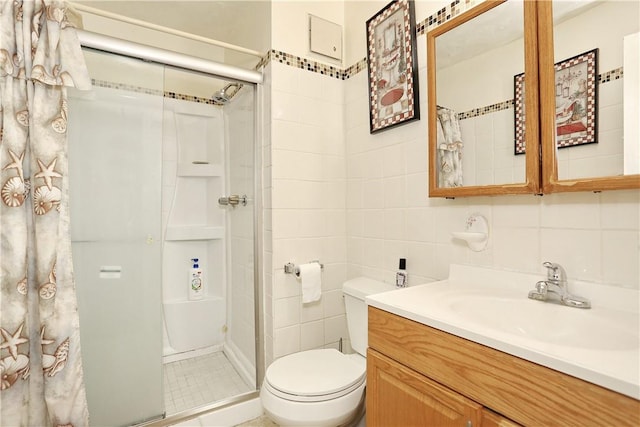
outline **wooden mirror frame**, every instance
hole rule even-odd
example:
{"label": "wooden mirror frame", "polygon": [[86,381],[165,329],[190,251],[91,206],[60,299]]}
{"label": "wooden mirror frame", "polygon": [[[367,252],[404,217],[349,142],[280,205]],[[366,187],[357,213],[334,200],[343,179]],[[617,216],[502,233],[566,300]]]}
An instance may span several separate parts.
{"label": "wooden mirror frame", "polygon": [[444,197],[448,198],[489,195],[526,194],[545,194],[567,192],[640,189],[640,174],[558,180],[557,149],[555,143],[555,88],[554,50],[552,0],[524,1],[524,34],[525,73],[527,77],[527,89],[525,93],[526,123],[525,143],[526,157],[526,182],[514,184],[444,188],[438,187],[437,176],[437,127],[436,72],[435,68],[436,58],[435,42],[437,37],[495,7],[507,0],[488,0],[453,19],[440,25],[427,33],[428,122],[429,136],[429,197]]}
{"label": "wooden mirror frame", "polygon": [[437,166],[437,140],[436,59],[436,38],[441,35],[467,22],[501,4],[507,0],[487,0],[455,18],[440,25],[427,33],[428,120],[429,162],[429,197],[444,197],[449,198],[484,195],[529,194],[540,194],[540,151],[539,140],[540,132],[537,117],[539,117],[538,66],[537,2],[525,0],[523,21],[524,29],[524,47],[525,71],[527,78],[527,89],[525,93],[526,126],[525,141],[526,158],[525,179],[524,183],[497,185],[453,187],[449,188],[438,187]]}
{"label": "wooden mirror frame", "polygon": [[[549,193],[587,191],[599,192],[608,190],[635,189],[640,189],[640,174],[628,175],[560,180],[558,178],[557,148],[555,142],[556,125],[555,120],[555,87],[553,23],[552,1],[538,1],[537,14],[537,20],[539,24],[538,33],[538,52],[540,87],[540,97],[541,107],[540,111],[542,158],[542,193]],[[527,133],[529,124],[527,120]]]}

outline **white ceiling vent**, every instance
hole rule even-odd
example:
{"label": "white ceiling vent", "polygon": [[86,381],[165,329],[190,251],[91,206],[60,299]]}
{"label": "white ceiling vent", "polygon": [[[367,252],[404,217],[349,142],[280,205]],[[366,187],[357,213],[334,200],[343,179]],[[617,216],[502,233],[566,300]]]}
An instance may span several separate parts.
{"label": "white ceiling vent", "polygon": [[310,14],[309,17],[310,51],[342,61],[342,26]]}

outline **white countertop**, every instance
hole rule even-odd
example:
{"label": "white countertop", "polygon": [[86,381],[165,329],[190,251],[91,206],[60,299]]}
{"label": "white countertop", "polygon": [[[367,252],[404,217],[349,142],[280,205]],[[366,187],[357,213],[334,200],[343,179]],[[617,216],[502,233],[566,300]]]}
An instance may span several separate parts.
{"label": "white countertop", "polygon": [[574,308],[554,303],[527,299],[528,291],[533,289],[536,281],[544,279],[544,275],[534,275],[475,267],[452,265],[449,279],[372,295],[366,298],[367,304],[406,318],[576,377],[640,400],[640,293],[636,290],[568,280],[570,293],[588,298],[592,305],[591,309]]}

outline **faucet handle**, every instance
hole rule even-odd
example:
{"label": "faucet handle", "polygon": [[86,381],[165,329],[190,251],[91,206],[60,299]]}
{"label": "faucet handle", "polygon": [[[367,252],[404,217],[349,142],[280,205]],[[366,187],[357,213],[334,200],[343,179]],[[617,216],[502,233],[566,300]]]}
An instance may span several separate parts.
{"label": "faucet handle", "polygon": [[543,266],[547,268],[547,276],[548,280],[561,281],[566,281],[566,273],[564,269],[561,265],[547,261],[543,263]]}

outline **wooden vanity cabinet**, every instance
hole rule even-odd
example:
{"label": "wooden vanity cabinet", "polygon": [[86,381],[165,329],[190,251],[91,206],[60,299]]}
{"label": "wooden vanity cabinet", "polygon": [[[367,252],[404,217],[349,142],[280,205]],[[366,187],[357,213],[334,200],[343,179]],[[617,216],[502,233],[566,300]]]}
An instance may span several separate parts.
{"label": "wooden vanity cabinet", "polygon": [[531,426],[640,426],[640,401],[568,375],[384,311],[369,306],[369,347],[367,355],[367,426],[402,427],[416,426],[507,427],[520,425]]}

